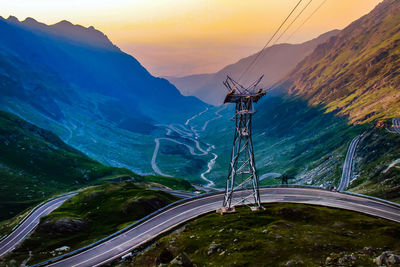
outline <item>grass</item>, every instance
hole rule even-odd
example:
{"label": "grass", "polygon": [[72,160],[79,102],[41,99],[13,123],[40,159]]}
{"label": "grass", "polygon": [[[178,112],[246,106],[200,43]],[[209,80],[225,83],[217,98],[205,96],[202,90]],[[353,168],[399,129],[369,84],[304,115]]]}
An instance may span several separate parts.
{"label": "grass", "polygon": [[196,189],[187,181],[186,180],[174,177],[165,177],[161,176],[147,175],[148,176],[143,176],[145,184],[146,183],[153,183],[162,185],[174,190],[195,191]]}
{"label": "grass", "polygon": [[132,172],[126,169],[109,167],[91,159],[79,151],[66,144],[54,134],[27,122],[14,115],[7,112],[0,111],[0,220],[9,219],[55,194],[73,190],[89,185],[105,177],[118,175],[133,176]]}
{"label": "grass", "polygon": [[32,256],[28,262],[29,265],[35,263],[60,255],[54,250],[67,245],[72,250],[85,246],[103,238],[129,225],[156,210],[164,206],[177,200],[178,198],[162,191],[155,191],[146,189],[138,186],[130,182],[123,182],[121,183],[108,183],[103,185],[90,187],[67,201],[61,206],[49,215],[42,218],[39,225],[32,235],[23,242],[20,246],[4,259],[0,264],[6,264],[13,260],[19,264],[29,257],[29,251],[32,251]]}
{"label": "grass", "polygon": [[[196,266],[326,266],[326,259],[330,256],[332,265],[351,266],[376,266],[371,260],[383,251],[390,250],[400,252],[400,243],[397,237],[400,235],[400,224],[353,212],[330,208],[296,204],[268,204],[265,211],[252,212],[247,208],[239,208],[237,213],[223,216],[215,213],[208,214],[185,225],[169,235],[162,237],[147,249],[137,255],[133,260],[115,264],[119,266],[157,266],[161,264],[168,266],[172,259],[184,251]],[[353,255],[356,259],[341,265],[337,262],[347,255]],[[209,253],[211,243],[218,244],[219,248]]]}

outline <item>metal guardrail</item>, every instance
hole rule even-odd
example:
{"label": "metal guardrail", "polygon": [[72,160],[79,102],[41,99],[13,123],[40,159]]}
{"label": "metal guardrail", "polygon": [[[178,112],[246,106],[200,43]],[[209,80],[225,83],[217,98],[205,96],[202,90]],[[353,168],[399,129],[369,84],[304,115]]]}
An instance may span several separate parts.
{"label": "metal guardrail", "polygon": [[[78,254],[83,251],[88,250],[117,236],[120,234],[130,230],[139,225],[145,221],[161,213],[174,206],[185,203],[190,201],[208,196],[214,195],[223,194],[223,192],[213,192],[197,195],[192,197],[179,200],[161,208],[147,215],[141,219],[122,229],[89,245],[51,259],[32,265],[30,267],[35,267],[44,266],[48,264],[53,263],[68,257]],[[386,203],[400,208],[400,204],[378,198],[360,194],[350,192],[346,192],[332,191],[328,189],[321,187],[309,185],[299,185],[293,184],[291,185],[269,185],[259,187],[261,188],[309,188],[332,192],[335,192],[341,194],[345,194],[352,195]]]}
{"label": "metal guardrail", "polygon": [[211,193],[207,193],[194,196],[190,198],[186,198],[176,201],[165,206],[149,214],[128,226],[114,233],[95,242],[91,244],[81,248],[59,256],[39,263],[29,266],[32,267],[36,267],[43,266],[77,254],[83,251],[90,249],[115,237],[122,233],[130,230],[139,225],[143,222],[157,215],[174,206],[193,200],[207,196],[216,195],[222,192],[213,192]]}
{"label": "metal guardrail", "polygon": [[65,196],[73,194],[75,194],[75,192],[69,192],[71,193],[67,193],[53,197],[41,202],[32,209],[31,210],[27,215],[25,215],[23,219],[12,228],[11,232],[7,234],[0,238],[0,242],[1,241],[6,238],[14,232],[14,230],[15,230],[29,218],[31,214],[44,205],[49,202],[55,199]]}

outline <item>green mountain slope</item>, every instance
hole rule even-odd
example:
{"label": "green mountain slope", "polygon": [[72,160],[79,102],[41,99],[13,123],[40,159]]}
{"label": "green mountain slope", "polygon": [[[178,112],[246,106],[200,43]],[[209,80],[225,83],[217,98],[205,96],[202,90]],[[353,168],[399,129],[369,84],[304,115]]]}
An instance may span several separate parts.
{"label": "green mountain slope", "polygon": [[315,51],[298,65],[293,72],[286,77],[284,85],[290,94],[301,95],[313,105],[324,105],[328,111],[336,111],[340,115],[349,116],[352,123],[362,123],[384,118],[388,118],[400,114],[400,63],[400,2],[396,0],[385,0],[367,15],[352,23],[329,41],[317,47]]}
{"label": "green mountain slope", "polygon": [[400,250],[400,245],[396,237],[400,232],[399,224],[353,212],[323,207],[281,203],[265,205],[266,210],[255,213],[246,207],[239,208],[237,213],[224,216],[215,213],[206,215],[196,220],[186,224],[176,231],[167,236],[161,238],[150,247],[137,254],[130,260],[123,262],[115,261],[114,266],[122,267],[135,266],[178,266],[178,259],[184,257],[188,263],[182,266],[296,266],[302,267],[319,266],[377,266],[372,260],[386,250],[393,250],[397,255]]}
{"label": "green mountain slope", "polygon": [[[36,263],[85,246],[101,239],[127,226],[162,207],[179,199],[165,192],[145,189],[130,182],[123,182],[121,183],[109,183],[102,185],[89,188],[70,199],[52,213],[42,218],[40,223],[32,235],[22,243],[20,247],[7,256],[3,261],[0,261],[0,267],[13,261],[17,261],[18,265],[22,263],[25,259],[29,258],[28,264]],[[65,246],[69,248],[66,250],[55,250]]]}
{"label": "green mountain slope", "polygon": [[129,176],[134,174],[128,170],[105,166],[91,159],[77,150],[64,143],[62,140],[52,133],[27,122],[12,114],[6,112],[0,111],[0,220],[6,219],[13,216],[28,207],[39,202],[53,194],[72,189],[82,187],[107,176],[111,177],[116,176]]}

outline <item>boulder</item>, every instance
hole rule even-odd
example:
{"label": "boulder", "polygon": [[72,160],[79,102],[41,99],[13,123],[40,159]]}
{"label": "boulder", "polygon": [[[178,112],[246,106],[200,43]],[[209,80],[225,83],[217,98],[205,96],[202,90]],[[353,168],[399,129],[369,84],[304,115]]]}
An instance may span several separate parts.
{"label": "boulder", "polygon": [[373,260],[374,263],[378,266],[390,266],[400,264],[400,256],[398,255],[396,255],[392,252],[390,251],[386,251],[384,252]]}
{"label": "boulder", "polygon": [[193,263],[189,257],[185,252],[182,252],[169,263],[172,265],[182,266],[187,267],[193,267]]}
{"label": "boulder", "polygon": [[221,250],[222,250],[222,245],[218,244],[214,242],[212,242],[209,247],[207,254],[208,256],[212,254]]}
{"label": "boulder", "polygon": [[60,234],[71,233],[80,232],[86,228],[86,223],[85,221],[81,219],[71,218],[61,218],[53,221],[51,220],[46,220],[40,223],[37,230],[53,234]]}

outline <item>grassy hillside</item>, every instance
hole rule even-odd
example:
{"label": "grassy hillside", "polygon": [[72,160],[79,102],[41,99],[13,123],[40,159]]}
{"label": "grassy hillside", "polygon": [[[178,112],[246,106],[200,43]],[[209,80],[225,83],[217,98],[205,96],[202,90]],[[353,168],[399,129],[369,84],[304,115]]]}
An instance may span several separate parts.
{"label": "grassy hillside", "polygon": [[328,111],[335,111],[342,115],[349,116],[351,122],[356,123],[370,122],[377,119],[390,118],[400,114],[400,93],[398,89],[400,85],[400,2],[396,0],[385,0],[367,15],[354,22],[327,42],[317,47],[315,51],[298,65],[292,73],[284,79],[286,83],[289,93],[300,95],[314,105],[324,105]]}
{"label": "grassy hillside", "polygon": [[157,185],[158,184],[162,185],[171,189],[174,190],[194,191],[195,189],[192,184],[191,184],[187,181],[186,180],[174,177],[166,177],[160,176],[148,175],[142,177],[144,182],[146,183],[153,184]]}
{"label": "grassy hillside", "polygon": [[171,234],[162,238],[149,248],[140,253],[132,260],[117,264],[115,266],[174,266],[174,258],[185,253],[193,264],[200,266],[376,266],[372,259],[388,249],[400,253],[400,244],[397,238],[400,234],[400,226],[396,223],[352,212],[335,209],[295,204],[265,204],[266,210],[256,213],[247,208],[240,208],[238,213],[224,216],[214,213],[202,217],[185,225]]}
{"label": "grassy hillside", "polygon": [[23,210],[47,198],[53,194],[82,187],[104,177],[127,176],[134,175],[129,170],[105,166],[89,158],[77,150],[64,143],[55,135],[31,124],[10,113],[0,111],[0,221],[12,217]]}
{"label": "grassy hillside", "polygon": [[[148,190],[142,187],[137,186],[130,182],[124,182],[120,183],[110,183],[98,186],[92,187],[71,198],[56,210],[49,215],[42,218],[40,224],[32,235],[22,243],[22,245],[6,258],[0,265],[8,263],[12,260],[17,261],[17,265],[29,257],[29,251],[31,251],[32,255],[27,263],[32,264],[36,262],[42,261],[89,244],[117,231],[142,218],[148,214],[166,205],[177,200],[177,197],[161,191]],[[68,246],[69,250],[62,252],[57,252],[56,249],[64,246]]]}
{"label": "grassy hillside", "polygon": [[384,129],[372,129],[364,134],[356,151],[354,172],[356,180],[350,185],[350,191],[352,191],[394,201],[400,202],[400,134],[391,133]]}
{"label": "grassy hillside", "polygon": [[[354,137],[361,133],[366,125],[351,126],[346,118],[330,113],[325,113],[322,106],[312,107],[308,106],[307,102],[298,97],[282,96],[267,97],[255,105],[257,112],[253,118],[253,135],[256,163],[259,176],[268,173],[279,173],[297,177],[297,182],[311,184],[328,186],[332,184],[336,184],[341,175],[341,171],[348,145]],[[204,139],[208,142],[215,145],[218,156],[215,166],[209,176],[219,187],[223,185],[229,163],[233,137],[234,125],[230,119],[234,110],[224,110],[224,117],[210,123],[204,135]],[[265,179],[260,184],[277,183],[279,180]]]}

